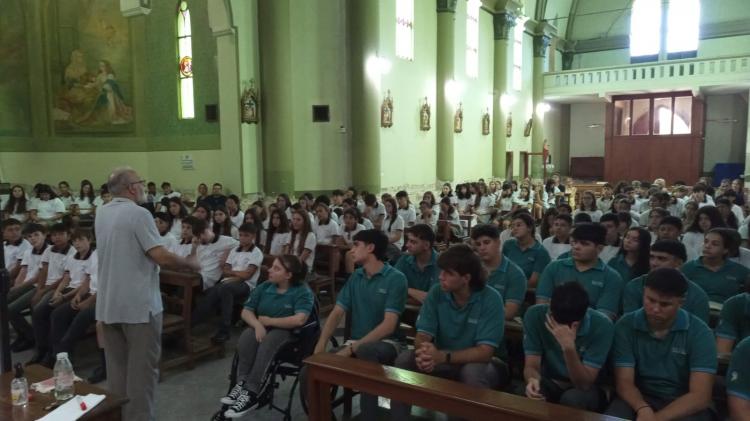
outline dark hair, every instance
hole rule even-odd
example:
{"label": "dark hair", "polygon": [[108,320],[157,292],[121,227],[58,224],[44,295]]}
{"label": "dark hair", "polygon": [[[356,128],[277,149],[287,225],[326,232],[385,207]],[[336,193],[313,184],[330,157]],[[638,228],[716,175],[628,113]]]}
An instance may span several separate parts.
{"label": "dark hair", "polygon": [[577,213],[576,213],[573,219],[573,224],[577,225],[583,223],[591,223],[594,221],[593,220],[589,214],[584,212],[579,212]]}
{"label": "dark hair", "polygon": [[49,229],[49,233],[51,234],[56,233],[68,233],[68,226],[65,224],[61,223],[57,223],[52,225]]}
{"label": "dark hair", "polygon": [[14,218],[9,218],[5,220],[0,225],[0,229],[4,230],[8,227],[13,226],[19,226],[19,228],[22,224],[20,221]]}
{"label": "dark hair", "polygon": [[442,270],[456,273],[463,276],[469,274],[470,278],[469,285],[472,290],[477,291],[485,288],[486,278],[486,272],[483,267],[480,259],[467,244],[458,244],[452,246],[442,253],[440,255],[437,260],[437,266]]}
{"label": "dark hair", "polygon": [[444,183],[442,187],[446,187],[446,185],[449,189],[449,192],[446,194],[442,192],[442,188],[441,191],[440,196],[441,198],[446,197],[452,197],[453,195],[453,191],[452,187],[450,183]]}
{"label": "dark hair", "polygon": [[[207,222],[212,220],[212,214],[211,210],[207,205],[200,203],[195,206],[192,213],[193,216],[198,209],[202,209],[205,211],[206,215],[206,222]],[[225,213],[227,213],[226,210]]]}
{"label": "dark hair", "polygon": [[693,221],[687,229],[688,232],[702,232],[699,225],[699,221],[701,214],[706,215],[709,219],[711,223],[711,228],[721,228],[726,227],[724,220],[716,207],[708,205],[699,208],[696,212]]}
{"label": "dark hair", "polygon": [[432,246],[435,241],[435,234],[431,227],[426,224],[419,223],[405,229],[405,234],[410,234],[419,239],[424,241],[428,241]]}
{"label": "dark hair", "polygon": [[238,196],[234,194],[231,194],[226,197],[226,201],[225,202],[230,200],[234,201],[237,205],[237,208],[236,213],[232,214],[230,212],[230,216],[236,216],[239,214],[240,210],[240,200]]}
{"label": "dark hair", "polygon": [[375,195],[371,193],[366,193],[363,200],[366,206],[375,206],[377,203],[377,199]]}
{"label": "dark hair", "polygon": [[383,262],[387,260],[386,252],[389,244],[389,239],[382,231],[373,229],[363,230],[354,235],[353,241],[358,241],[367,244],[371,244],[374,246],[373,255],[379,260]]}
{"label": "dark hair", "polygon": [[300,260],[297,256],[288,254],[286,255],[279,256],[275,258],[285,270],[291,273],[290,284],[292,286],[296,286],[301,285],[304,281],[308,271],[306,264]]}
{"label": "dark hair", "polygon": [[[188,215],[187,209],[182,201],[179,197],[172,197],[168,199],[167,212],[174,218],[185,219]],[[169,210],[171,203],[175,203],[179,206],[179,210],[178,215],[172,215],[170,210]]]}
{"label": "dark hair", "polygon": [[[87,197],[92,204],[95,199],[94,186],[89,180],[85,179],[81,181],[80,186],[79,195],[79,199],[82,200]],[[84,193],[84,186],[89,186],[89,191],[88,193]]]}
{"label": "dark hair", "polygon": [[391,211],[389,215],[386,207],[386,212],[389,219],[389,224],[387,230],[390,233],[393,223],[397,220],[398,216],[398,205],[395,199],[391,197],[384,199],[384,205],[387,203],[391,205]]}
{"label": "dark hair", "polygon": [[[342,216],[342,217],[348,215],[352,216],[358,224],[362,222],[362,218],[361,213],[357,207],[353,206],[348,208],[343,211]],[[342,224],[342,229],[346,230],[345,224]]]}
{"label": "dark hair", "polygon": [[447,217],[455,211],[455,209],[449,197],[445,197],[440,200],[440,205],[444,204],[448,206],[448,215],[445,216]]}
{"label": "dark hair", "polygon": [[530,234],[532,236],[534,235],[533,230],[534,228],[534,220],[532,216],[526,211],[518,211],[513,214],[512,220],[521,220],[528,228],[532,230]]}
{"label": "dark hair", "polygon": [[723,244],[724,248],[728,250],[728,254],[726,258],[739,256],[739,248],[741,240],[739,233],[735,230],[728,228],[723,227],[721,228],[713,228],[705,234],[715,234],[719,235],[722,239]]}
{"label": "dark hair", "polygon": [[499,239],[500,235],[499,229],[493,224],[479,224],[472,228],[471,233],[471,239],[476,240],[480,237],[485,236],[495,240]]}
{"label": "dark hair", "polygon": [[590,303],[588,294],[582,285],[578,282],[566,282],[554,288],[550,300],[549,307],[552,317],[557,323],[565,325],[570,325],[574,322],[578,322],[582,320],[586,314]]}
{"label": "dark hair", "polygon": [[239,232],[256,235],[258,231],[256,225],[249,223],[243,223],[238,229]]}
{"label": "dark hair", "polygon": [[291,233],[289,245],[291,251],[294,252],[291,248],[294,244],[297,239],[298,234],[299,236],[299,241],[298,248],[296,252],[298,256],[302,255],[307,237],[311,234],[312,229],[310,220],[308,212],[306,210],[299,208],[292,211],[293,216],[295,213],[301,217],[303,221],[303,225],[302,229],[298,231],[294,230],[293,226],[290,222],[290,229]]}
{"label": "dark hair", "polygon": [[[212,225],[212,229],[215,235],[218,236],[222,235],[227,236],[231,236],[231,232],[232,226],[231,217],[228,211],[225,206],[220,205],[215,208],[212,216],[211,216],[213,224]],[[224,222],[220,224],[215,221],[215,217],[217,211],[225,214],[225,218]]]}
{"label": "dark hair", "polygon": [[332,191],[332,196],[344,196],[344,192],[340,189],[336,189]]}
{"label": "dark hair", "polygon": [[649,217],[650,217],[656,214],[657,215],[662,217],[663,218],[669,215],[669,213],[666,209],[658,207],[654,208],[652,208],[649,212]]}
{"label": "dark hair", "polygon": [[605,244],[606,234],[606,229],[601,224],[595,223],[582,223],[575,226],[575,228],[571,234],[571,239],[578,241],[590,241],[597,245],[601,245]]}
{"label": "dark hair", "polygon": [[[15,213],[25,213],[27,210],[27,201],[24,188],[20,185],[13,185],[8,199],[3,209],[6,212],[10,214]],[[15,198],[12,193],[12,191],[18,187],[22,193],[20,198]]]}
{"label": "dark hair", "polygon": [[171,184],[169,182],[165,181],[161,184],[161,188],[167,187],[171,187]]}
{"label": "dark hair", "polygon": [[313,210],[317,209],[319,207],[324,209],[327,215],[327,220],[324,224],[322,221],[318,220],[318,224],[321,225],[335,224],[336,223],[332,221],[331,216],[332,211],[331,210],[328,205],[327,205],[323,202],[317,202],[314,206]]}
{"label": "dark hair", "polygon": [[43,234],[46,234],[46,228],[44,225],[36,223],[29,223],[24,227],[22,231],[22,235],[29,235],[36,232],[39,232]]}
{"label": "dark hair", "polygon": [[[592,191],[588,190],[585,191],[581,193],[581,199],[579,202],[579,210],[584,211],[596,211],[597,207],[596,206],[596,197]],[[583,196],[585,195],[589,195],[591,196],[592,202],[590,206],[590,209],[585,209],[584,207]]]}
{"label": "dark hair", "polygon": [[561,208],[568,210],[568,213],[572,213],[572,208],[569,204],[565,203],[561,203],[556,206],[556,209],[558,209],[558,213]]}
{"label": "dark hair", "polygon": [[277,196],[277,203],[280,196],[285,201],[285,205],[283,209],[280,210],[284,211],[291,206],[291,201],[288,195],[284,193],[282,193]]}
{"label": "dark hair", "polygon": [[688,288],[687,280],[679,270],[671,268],[660,268],[650,272],[647,276],[644,285],[644,287],[652,289],[661,294],[673,297],[684,297]]}
{"label": "dark hair", "polygon": [[167,223],[168,225],[167,232],[169,232],[173,224],[173,219],[170,214],[169,214],[165,212],[156,212],[155,211],[154,216],[155,219],[159,219]]}
{"label": "dark hair", "polygon": [[[427,191],[423,194],[422,198],[423,198],[422,202],[423,201],[425,196],[429,196],[430,200],[428,203],[431,207],[435,205],[436,203],[436,199],[434,194],[430,191]],[[441,201],[443,197],[441,194]],[[446,196],[444,197],[448,197],[450,196]]]}
{"label": "dark hair", "polygon": [[45,193],[49,194],[49,196],[50,200],[56,197],[55,193],[54,192],[50,186],[46,184],[40,184],[36,189],[36,198],[40,198],[43,193]]}
{"label": "dark hair", "polygon": [[318,204],[322,203],[326,205],[326,206],[330,206],[331,205],[331,201],[329,197],[326,195],[320,195],[315,198],[315,207]]}
{"label": "dark hair", "polygon": [[208,227],[208,223],[206,220],[198,218],[194,216],[186,217],[182,222],[190,225],[193,236],[199,237]]}
{"label": "dark hair", "polygon": [[620,222],[620,221],[617,214],[610,212],[609,212],[602,215],[599,222],[600,224],[604,222],[611,222],[615,224],[616,227]]}
{"label": "dark hair", "polygon": [[732,204],[730,200],[726,197],[722,196],[715,200],[715,204],[718,211],[718,206],[722,205],[728,208],[729,212],[726,219],[723,218],[727,227],[731,228],[736,230],[739,226],[740,221],[737,220],[737,218],[731,210]]}
{"label": "dark hair", "polygon": [[542,217],[542,220],[540,226],[540,236],[544,239],[551,236],[550,232],[551,226],[548,220],[551,216],[558,216],[557,208],[551,207],[545,211]]}
{"label": "dark hair", "polygon": [[651,251],[666,253],[671,255],[682,260],[683,262],[687,261],[687,255],[685,246],[682,242],[674,240],[657,240],[650,248]]}
{"label": "dark hair", "polygon": [[71,241],[73,240],[85,238],[89,240],[89,242],[92,238],[92,235],[91,230],[84,229],[80,229],[80,228],[75,230],[71,236]]}
{"label": "dark hair", "polygon": [[[458,184],[456,187],[456,195],[458,199],[470,199],[471,195],[471,193],[469,190],[469,185],[467,184]],[[466,193],[462,193],[462,188],[466,188]]]}
{"label": "dark hair", "polygon": [[568,225],[572,226],[573,224],[573,220],[569,214],[557,214],[554,219],[556,220],[560,220],[565,221]]}
{"label": "dark hair", "polygon": [[[289,222],[287,217],[285,211],[277,208],[272,211],[269,218],[269,224],[266,237],[266,243],[264,246],[264,253],[270,253],[272,241],[275,234],[280,233],[285,233],[289,232]],[[278,215],[279,219],[279,227],[277,228],[273,226],[273,219],[274,215]]]}
{"label": "dark hair", "polygon": [[258,233],[262,232],[263,228],[263,221],[257,210],[252,207],[246,210],[243,217],[242,225],[244,225],[248,214],[254,220],[251,224],[255,226],[255,232]]}
{"label": "dark hair", "polygon": [[623,211],[621,212],[617,212],[616,216],[617,216],[618,221],[618,225],[622,223],[626,223],[629,227],[632,222],[632,215],[628,212]]}
{"label": "dark hair", "polygon": [[[638,232],[638,242],[637,259],[631,270],[632,279],[649,272],[649,261],[650,255],[651,235],[646,229],[639,227],[632,227],[634,228],[629,228],[627,232],[635,231]],[[626,253],[624,247],[621,247],[619,254],[625,255]],[[622,280],[626,282],[629,280]]]}
{"label": "dark hair", "polygon": [[682,232],[683,226],[681,219],[675,216],[668,215],[663,218],[659,225],[659,226],[664,225],[669,225],[673,226],[679,230],[681,232]]}
{"label": "dark hair", "polygon": [[222,188],[223,188],[223,185],[221,183],[217,182],[213,183],[212,187],[214,187],[218,186]]}

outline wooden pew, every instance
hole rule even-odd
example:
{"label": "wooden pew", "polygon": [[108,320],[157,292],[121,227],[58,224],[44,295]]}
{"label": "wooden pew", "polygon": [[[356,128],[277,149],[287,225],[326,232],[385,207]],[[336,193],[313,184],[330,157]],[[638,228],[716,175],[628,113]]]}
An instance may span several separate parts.
{"label": "wooden pew", "polygon": [[326,353],[318,353],[305,360],[308,370],[308,380],[310,408],[309,419],[313,421],[327,421],[331,419],[330,387],[334,384],[388,398],[472,420],[487,419],[522,420],[583,420],[587,421],[618,420],[616,418],[548,403],[487,389],[476,388],[457,382],[410,371]]}
{"label": "wooden pew", "polygon": [[309,286],[313,291],[320,302],[322,303],[321,291],[326,291],[329,297],[329,301],[326,305],[321,304],[320,311],[321,314],[327,314],[332,310],[336,302],[336,291],[335,286],[336,274],[339,270],[341,263],[341,254],[337,246],[332,244],[317,244],[315,258],[313,265],[316,276],[313,280],[309,282]]}

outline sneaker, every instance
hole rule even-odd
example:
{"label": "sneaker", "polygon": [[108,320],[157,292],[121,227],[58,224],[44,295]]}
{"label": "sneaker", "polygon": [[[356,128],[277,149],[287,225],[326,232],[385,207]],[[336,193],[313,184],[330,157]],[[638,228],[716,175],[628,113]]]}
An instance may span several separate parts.
{"label": "sneaker", "polygon": [[256,394],[248,391],[243,388],[239,396],[233,406],[228,409],[224,414],[228,418],[239,418],[243,416],[248,412],[252,410],[258,406],[258,400]]}
{"label": "sneaker", "polygon": [[235,403],[240,395],[244,389],[244,381],[236,383],[235,385],[226,396],[222,397],[220,400],[221,403],[227,405],[231,405]]}

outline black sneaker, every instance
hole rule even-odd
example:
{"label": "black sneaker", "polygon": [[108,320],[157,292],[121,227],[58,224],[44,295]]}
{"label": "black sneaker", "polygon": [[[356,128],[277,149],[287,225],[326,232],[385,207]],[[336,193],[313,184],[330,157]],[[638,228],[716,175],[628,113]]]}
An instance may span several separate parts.
{"label": "black sneaker", "polygon": [[244,380],[236,384],[230,391],[227,395],[221,398],[220,401],[223,404],[229,405],[233,405],[237,400],[240,395],[244,389]]}
{"label": "black sneaker", "polygon": [[233,406],[228,409],[224,414],[228,418],[239,418],[243,416],[250,411],[254,409],[258,406],[258,400],[256,394],[248,391],[243,388],[239,396]]}

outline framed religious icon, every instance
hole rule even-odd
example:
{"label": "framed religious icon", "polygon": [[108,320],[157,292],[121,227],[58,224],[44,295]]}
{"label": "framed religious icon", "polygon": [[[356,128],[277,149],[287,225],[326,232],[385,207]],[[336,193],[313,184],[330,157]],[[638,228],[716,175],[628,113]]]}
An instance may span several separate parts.
{"label": "framed religious icon", "polygon": [[461,133],[463,129],[463,116],[462,103],[459,103],[459,105],[455,113],[454,118],[454,132],[457,133]]}
{"label": "framed religious icon", "polygon": [[393,102],[390,91],[389,89],[386,96],[383,100],[381,107],[381,127],[388,128],[392,126],[393,122]]}
{"label": "framed religious icon", "polygon": [[533,121],[533,118],[529,118],[525,126],[524,132],[524,136],[527,137],[529,137],[531,133]]}
{"label": "framed religious icon", "polygon": [[512,135],[512,112],[509,112],[507,117],[506,120],[506,137],[510,138]]}
{"label": "framed religious icon", "polygon": [[489,111],[487,108],[486,111],[483,115],[482,118],[482,135],[488,135],[490,132],[490,116]]}
{"label": "framed religious icon", "polygon": [[241,98],[241,119],[242,123],[254,124],[258,124],[259,119],[258,116],[258,104],[259,106],[257,91],[255,88],[253,79],[250,79],[249,86],[244,91]]}
{"label": "framed religious icon", "polygon": [[424,100],[420,108],[420,130],[425,131],[430,131],[430,114],[431,116],[430,106],[428,102],[428,98],[424,96]]}

